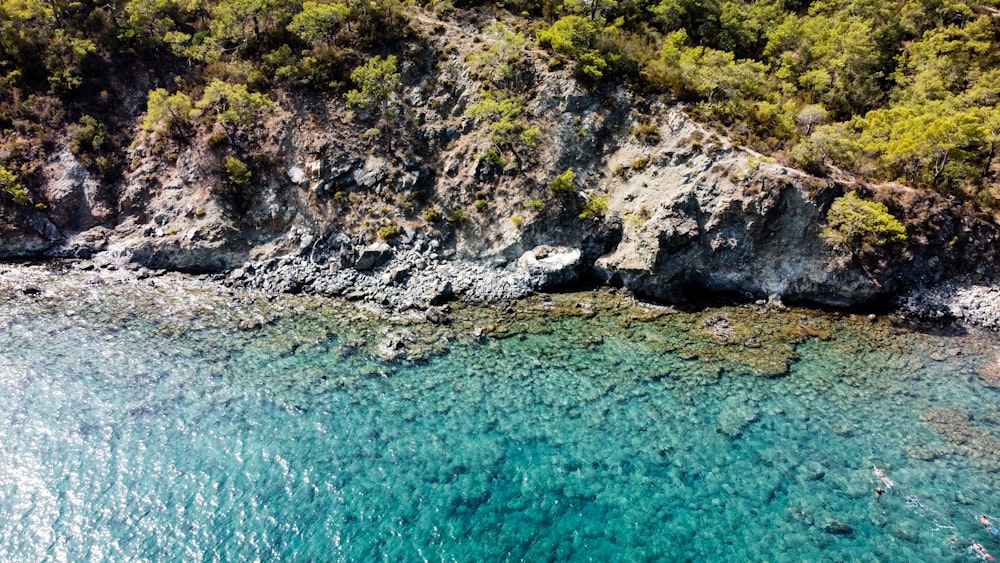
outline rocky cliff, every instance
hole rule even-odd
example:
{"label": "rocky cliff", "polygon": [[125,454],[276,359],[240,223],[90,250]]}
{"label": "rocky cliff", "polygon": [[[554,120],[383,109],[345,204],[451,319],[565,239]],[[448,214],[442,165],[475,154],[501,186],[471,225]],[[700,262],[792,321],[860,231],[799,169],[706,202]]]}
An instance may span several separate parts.
{"label": "rocky cliff", "polygon": [[[541,131],[536,146],[497,162],[482,126],[466,112],[485,86],[483,79],[470,69],[466,58],[488,39],[484,18],[473,14],[446,24],[422,14],[415,22],[444,31],[413,47],[402,70],[404,86],[398,104],[403,116],[383,137],[366,136],[366,116],[351,116],[338,96],[299,97],[278,93],[276,108],[258,132],[261,150],[253,155],[258,173],[240,193],[220,188],[220,171],[209,141],[172,145],[137,129],[125,177],[104,181],[62,145],[50,155],[44,171],[44,205],[32,208],[3,202],[0,257],[92,257],[97,263],[200,272],[236,272],[232,279],[283,290],[327,289],[327,293],[346,294],[357,283],[373,295],[390,288],[420,287],[409,297],[398,291],[399,302],[427,306],[462,290],[495,299],[590,278],[619,285],[649,297],[674,302],[705,292],[843,306],[867,303],[914,287],[964,275],[988,277],[996,274],[997,227],[945,197],[897,186],[875,186],[847,177],[816,178],[739,147],[688,118],[683,107],[665,99],[643,99],[621,88],[585,89],[566,70],[550,69],[542,52],[526,50],[522,73],[525,117]],[[910,236],[905,244],[873,251],[833,246],[819,237],[832,200],[850,189],[882,202],[907,225]],[[494,279],[486,271],[507,272],[508,291],[490,291],[470,278]],[[570,188],[552,192],[551,181],[572,168]],[[448,274],[447,262],[478,265]]]}

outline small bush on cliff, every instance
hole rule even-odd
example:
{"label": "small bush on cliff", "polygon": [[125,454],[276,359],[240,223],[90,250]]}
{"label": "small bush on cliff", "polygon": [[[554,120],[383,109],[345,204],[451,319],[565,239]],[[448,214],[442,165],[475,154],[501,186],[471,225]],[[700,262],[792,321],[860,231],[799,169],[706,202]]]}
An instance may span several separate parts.
{"label": "small bush on cliff", "polygon": [[843,196],[835,199],[827,214],[829,225],[822,233],[823,238],[835,244],[844,244],[853,248],[859,248],[866,244],[880,246],[894,242],[904,242],[907,238],[905,227],[892,215],[884,204],[859,197],[855,192],[849,192]]}
{"label": "small bush on cliff", "polygon": [[648,145],[657,145],[661,140],[661,134],[659,128],[656,124],[649,121],[641,121],[633,130],[633,135],[641,142]]}
{"label": "small bush on cliff", "polygon": [[23,205],[31,205],[31,200],[27,191],[18,181],[16,176],[5,167],[0,166],[0,189],[13,197],[14,202]]}
{"label": "small bush on cliff", "polygon": [[467,113],[485,127],[492,142],[499,151],[511,151],[516,158],[520,158],[519,153],[522,149],[534,147],[537,143],[540,132],[539,127],[530,124],[524,113],[524,102],[522,98],[510,95],[498,90],[484,90],[480,95],[480,100],[469,108]]}
{"label": "small bush on cliff", "polygon": [[[383,59],[381,56],[376,56],[352,70],[350,78],[358,87],[347,92],[344,96],[348,107],[364,109],[375,112],[376,116],[383,121],[388,128],[399,116],[392,105],[393,98],[402,89],[402,83],[397,56],[391,55]],[[391,136],[387,134],[385,138],[387,149],[391,151]]]}
{"label": "small bush on cliff", "polygon": [[436,207],[430,207],[423,212],[422,217],[426,222],[431,223],[439,221],[442,217],[441,211]]}
{"label": "small bush on cliff", "polygon": [[595,194],[590,194],[587,200],[584,204],[579,217],[582,219],[596,218],[604,215],[608,208],[608,198],[596,196]]}
{"label": "small bush on cliff", "polygon": [[222,127],[231,139],[236,139],[241,128],[251,125],[260,120],[266,112],[271,110],[273,103],[267,95],[262,93],[250,92],[245,84],[232,84],[218,80],[213,80],[205,89],[202,97],[195,105],[195,113],[214,119],[214,123]]}
{"label": "small bush on cliff", "polygon": [[102,153],[106,146],[106,133],[104,125],[96,120],[93,116],[87,115],[83,115],[77,124],[69,125],[70,135],[69,149],[77,156],[88,156],[98,155]]}
{"label": "small bush on cliff", "polygon": [[224,165],[224,171],[226,179],[232,186],[239,187],[245,186],[249,183],[252,176],[251,170],[239,159],[231,156],[226,158]]}
{"label": "small bush on cliff", "polygon": [[387,241],[399,237],[401,233],[399,226],[394,223],[389,224],[381,227],[378,232],[378,238]]}
{"label": "small bush on cliff", "polygon": [[553,193],[559,195],[571,192],[575,190],[574,176],[574,172],[572,168],[569,168],[557,176],[550,182],[549,186]]}

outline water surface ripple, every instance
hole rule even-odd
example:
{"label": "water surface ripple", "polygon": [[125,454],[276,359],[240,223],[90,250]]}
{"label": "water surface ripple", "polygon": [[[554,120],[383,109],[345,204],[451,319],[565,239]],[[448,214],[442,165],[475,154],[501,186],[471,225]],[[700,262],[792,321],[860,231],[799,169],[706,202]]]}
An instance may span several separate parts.
{"label": "water surface ripple", "polygon": [[[828,337],[804,336],[789,349],[787,374],[768,378],[715,354],[726,346],[704,334],[706,312],[632,322],[607,314],[551,317],[522,330],[512,324],[509,337],[453,338],[445,353],[417,363],[386,364],[315,314],[295,313],[247,330],[224,330],[188,314],[178,323],[103,311],[99,301],[84,313],[21,303],[0,314],[0,555],[2,561],[641,561],[749,560],[762,561],[959,561],[976,559],[968,548],[974,540],[1000,555],[1000,543],[977,523],[979,513],[1000,513],[1000,496],[993,485],[1000,462],[998,393],[976,374],[997,358],[997,342],[973,335],[923,333],[826,318]],[[876,464],[896,485],[877,500]],[[690,352],[699,337],[706,352]]]}

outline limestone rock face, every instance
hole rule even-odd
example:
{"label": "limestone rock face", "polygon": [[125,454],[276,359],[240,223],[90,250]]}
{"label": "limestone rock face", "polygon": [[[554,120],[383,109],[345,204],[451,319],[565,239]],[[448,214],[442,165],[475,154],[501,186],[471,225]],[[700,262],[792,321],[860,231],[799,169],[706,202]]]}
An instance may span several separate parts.
{"label": "limestone rock face", "polygon": [[599,191],[609,194],[609,212],[623,219],[622,242],[595,261],[594,270],[605,281],[620,284],[638,293],[671,302],[683,301],[693,292],[729,293],[754,300],[777,294],[781,299],[841,306],[867,302],[891,289],[892,269],[872,275],[841,250],[834,249],[819,237],[826,213],[814,194],[822,195],[829,185],[767,161],[718,139],[706,140],[705,133],[679,112],[671,111],[658,134],[662,141],[652,145],[633,141],[624,144],[610,159],[617,172]]}
{"label": "limestone rock face", "polygon": [[868,301],[885,290],[878,280],[870,278],[846,257],[838,254],[821,239],[822,209],[790,178],[763,178],[753,191],[723,178],[707,176],[699,180],[673,183],[669,169],[661,169],[659,181],[633,191],[627,185],[614,195],[621,214],[632,217],[639,213],[648,214],[648,219],[625,220],[623,240],[614,251],[599,258],[595,265],[599,275],[642,294],[668,301],[680,301],[692,290],[731,293],[747,297],[760,298],[775,294],[786,300],[810,301],[833,305],[847,305]]}
{"label": "limestone rock face", "polygon": [[[285,257],[299,258],[300,267],[257,272],[257,285],[276,290],[314,290],[322,294],[391,301],[399,307],[439,305],[457,296],[502,300],[595,278],[674,303],[703,292],[842,306],[863,303],[964,274],[985,279],[1000,274],[1000,235],[994,223],[944,195],[897,186],[870,186],[846,176],[819,179],[777,164],[698,125],[667,97],[638,96],[624,87],[583,87],[568,68],[552,68],[542,50],[524,50],[518,80],[523,116],[539,133],[532,146],[504,147],[498,157],[488,124],[470,114],[487,84],[470,69],[467,59],[491,40],[484,20],[459,18],[443,23],[427,12],[412,20],[427,40],[409,54],[392,141],[364,134],[372,124],[363,115],[354,120],[338,97],[276,96],[274,111],[252,136],[253,177],[246,186],[232,186],[219,169],[232,147],[211,145],[208,130],[182,143],[133,129],[135,141],[123,156],[124,167],[110,184],[74,157],[62,137],[29,187],[36,206],[18,204],[0,191],[0,257],[92,257],[99,263],[206,272],[240,269],[235,279],[252,278],[244,264],[280,264]],[[887,204],[911,233],[907,244],[868,258],[825,243],[820,236],[831,201],[851,189]],[[574,185],[553,194],[551,180],[572,168]],[[139,122],[140,105],[122,122]],[[382,233],[398,233],[386,244],[375,241]],[[134,99],[145,99],[144,85]],[[432,33],[440,24],[448,34]]]}
{"label": "limestone rock face", "polygon": [[196,273],[225,271],[235,268],[247,260],[249,247],[238,230],[229,225],[218,223],[208,223],[175,232],[171,229],[145,229],[124,237],[120,231],[114,242],[106,246],[96,257],[112,256],[153,269],[165,269]]}
{"label": "limestone rock face", "polygon": [[579,279],[579,271],[581,259],[581,251],[577,249],[542,245],[524,253],[513,265],[515,269],[523,271],[529,275],[533,281],[532,285],[541,288],[548,288],[568,285],[575,282]]}
{"label": "limestone rock face", "polygon": [[113,217],[115,209],[111,202],[107,187],[102,183],[101,179],[81,164],[73,154],[64,149],[56,154],[46,167],[45,174],[50,180],[45,187],[45,197],[53,221],[72,231],[83,231],[107,221]]}

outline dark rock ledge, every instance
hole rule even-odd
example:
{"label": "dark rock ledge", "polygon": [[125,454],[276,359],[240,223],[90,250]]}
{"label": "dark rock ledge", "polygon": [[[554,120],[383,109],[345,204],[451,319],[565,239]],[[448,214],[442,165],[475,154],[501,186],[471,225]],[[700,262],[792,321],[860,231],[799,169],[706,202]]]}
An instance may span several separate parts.
{"label": "dark rock ledge", "polygon": [[275,257],[248,263],[230,272],[223,282],[232,287],[259,290],[271,295],[286,293],[307,293],[375,304],[393,312],[424,311],[426,319],[436,322],[447,322],[440,306],[456,298],[479,303],[502,303],[522,298],[536,291],[570,284],[579,279],[580,250],[546,245],[527,252],[518,260],[504,267],[481,261],[444,259],[439,253],[440,245],[436,239],[418,236],[408,243],[392,246],[382,242],[360,245],[345,235],[329,240],[321,251],[306,244],[298,255]]}

